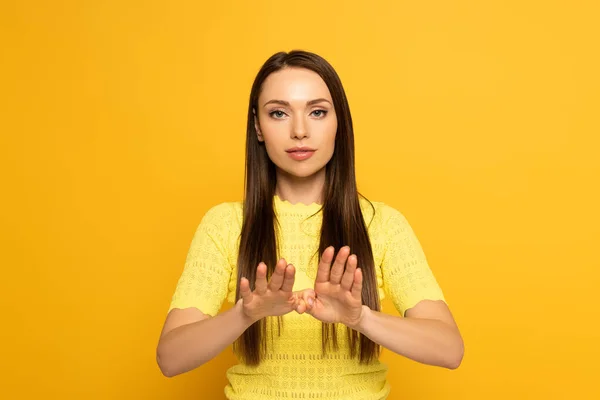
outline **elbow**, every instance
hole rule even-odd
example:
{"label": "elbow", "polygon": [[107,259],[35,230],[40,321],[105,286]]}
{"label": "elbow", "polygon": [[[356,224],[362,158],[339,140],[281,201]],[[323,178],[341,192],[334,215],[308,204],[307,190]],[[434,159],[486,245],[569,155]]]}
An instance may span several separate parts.
{"label": "elbow", "polygon": [[444,366],[446,368],[451,370],[455,370],[456,369],[461,365],[462,361],[462,357],[457,357],[450,360],[448,360]]}
{"label": "elbow", "polygon": [[173,369],[169,364],[165,358],[162,350],[160,345],[159,345],[156,352],[156,360],[159,368],[164,377],[173,377],[177,375],[179,374],[173,370],[175,369]]}
{"label": "elbow", "polygon": [[445,361],[443,366],[448,369],[454,370],[458,368],[461,364],[464,356],[464,344],[463,340],[459,337],[458,341],[451,351],[448,352],[448,356]]}

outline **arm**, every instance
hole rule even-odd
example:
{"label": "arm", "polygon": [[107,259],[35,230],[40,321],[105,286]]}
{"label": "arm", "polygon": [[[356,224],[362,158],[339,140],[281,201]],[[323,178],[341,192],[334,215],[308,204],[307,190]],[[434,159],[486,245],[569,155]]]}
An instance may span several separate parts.
{"label": "arm", "polygon": [[292,292],[295,276],[295,269],[293,265],[288,265],[284,259],[280,259],[269,282],[267,282],[267,266],[261,262],[257,268],[255,291],[251,291],[249,280],[242,278],[240,284],[240,298],[232,309],[211,317],[192,307],[181,309],[176,308],[169,311],[157,349],[157,362],[164,376],[171,377],[194,369],[215,357],[226,347],[231,344],[252,324],[266,317],[283,315],[294,310],[303,313],[305,306],[296,308],[298,293]]}
{"label": "arm", "polygon": [[234,210],[229,204],[223,203],[209,209],[202,219],[195,233],[187,255],[185,265],[175,290],[156,350],[157,363],[162,373],[170,377],[189,371],[203,364],[216,356],[227,346],[235,341],[250,323],[243,318],[238,303],[230,310],[221,314],[217,313],[228,293],[228,284],[232,271],[229,252],[231,248],[230,232],[234,231]]}
{"label": "arm", "polygon": [[156,355],[158,364],[161,371],[165,376],[170,377],[192,370],[214,358],[228,346],[232,344],[254,321],[244,314],[241,298],[234,307],[213,317],[205,314],[196,308],[174,309],[169,312],[158,345]]}
{"label": "arm", "polygon": [[388,293],[398,313],[405,318],[386,315],[365,310],[364,333],[374,341],[395,352],[422,363],[450,368],[455,368],[460,365],[463,354],[463,343],[456,324],[448,307],[441,289],[434,276],[418,238],[404,215],[394,208],[387,206],[381,210],[386,217],[385,229],[386,239],[385,251],[381,266],[384,290]]}
{"label": "arm", "polygon": [[[349,257],[349,247],[344,247],[339,251],[334,264],[330,267],[333,257],[332,246],[324,252],[319,265],[314,291],[303,292],[303,301],[308,304],[307,313],[324,322],[341,323],[355,330],[382,346],[418,362],[454,369],[460,365],[463,355],[463,342],[455,322],[444,300],[432,300],[422,299],[405,311],[406,318],[396,317],[372,310],[367,306],[362,304],[361,298],[363,281],[362,272],[357,266],[357,258],[353,255]],[[400,310],[404,307],[400,304],[396,307]]]}
{"label": "arm", "polygon": [[422,363],[454,369],[460,365],[464,352],[464,344],[456,324],[446,303],[440,300],[435,301],[423,300],[406,312],[406,318],[389,315],[375,311],[363,305],[361,317],[357,323],[350,327],[365,335],[371,340],[396,353]]}

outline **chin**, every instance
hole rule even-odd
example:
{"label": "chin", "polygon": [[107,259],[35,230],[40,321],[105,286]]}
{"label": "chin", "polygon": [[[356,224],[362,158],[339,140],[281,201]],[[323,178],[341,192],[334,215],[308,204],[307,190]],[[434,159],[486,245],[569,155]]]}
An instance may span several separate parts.
{"label": "chin", "polygon": [[295,168],[287,166],[285,168],[277,167],[285,174],[292,177],[299,178],[308,178],[315,175],[319,172],[325,168],[325,166],[320,167],[312,165],[296,165]]}

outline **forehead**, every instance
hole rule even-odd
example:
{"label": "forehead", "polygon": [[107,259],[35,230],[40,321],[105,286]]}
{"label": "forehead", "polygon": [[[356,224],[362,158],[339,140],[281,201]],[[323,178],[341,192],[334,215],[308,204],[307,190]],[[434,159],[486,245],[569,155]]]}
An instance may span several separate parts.
{"label": "forehead", "polygon": [[320,76],[314,71],[302,68],[285,68],[269,75],[263,83],[262,90],[259,99],[267,101],[273,99],[292,101],[306,101],[322,97],[331,100],[331,96],[328,87]]}

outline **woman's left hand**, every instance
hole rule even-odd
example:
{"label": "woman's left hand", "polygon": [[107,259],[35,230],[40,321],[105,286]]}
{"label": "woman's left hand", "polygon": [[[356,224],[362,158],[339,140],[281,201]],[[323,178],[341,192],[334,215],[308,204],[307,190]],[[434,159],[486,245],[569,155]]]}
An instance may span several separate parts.
{"label": "woman's left hand", "polygon": [[323,253],[319,265],[314,290],[305,290],[302,295],[306,308],[306,312],[322,322],[331,323],[342,323],[350,327],[356,326],[362,317],[363,307],[361,298],[363,277],[361,269],[357,267],[357,255],[350,255],[350,248],[346,246],[342,247],[338,253],[333,266],[331,264],[333,260],[334,249],[331,245]]}

